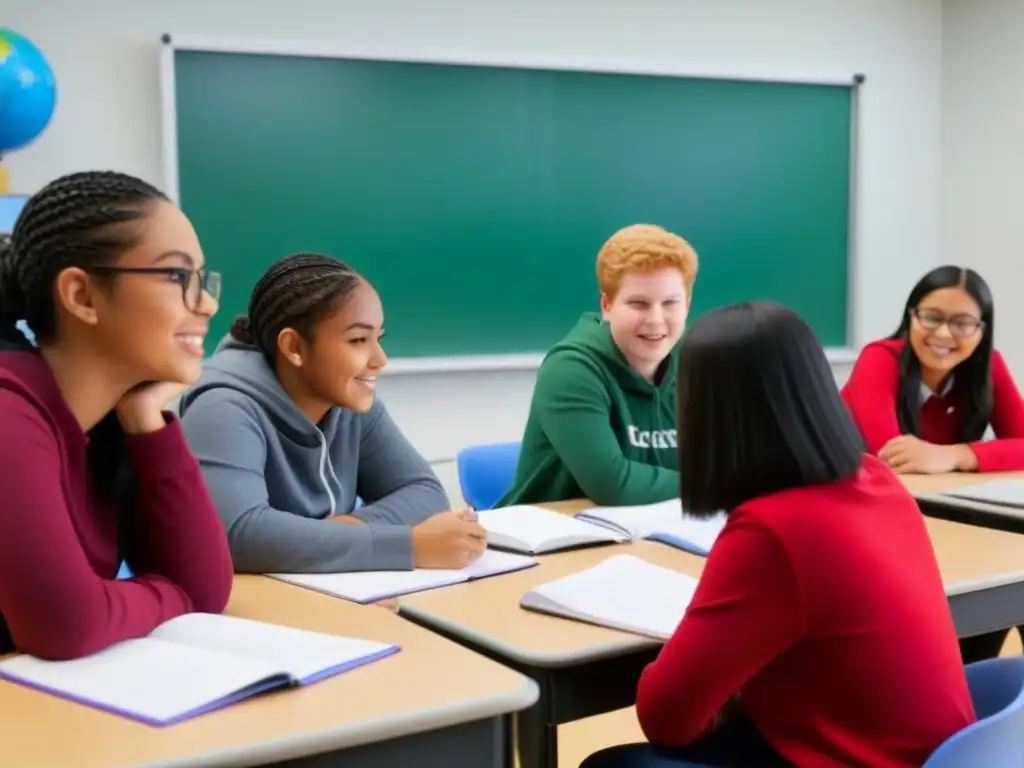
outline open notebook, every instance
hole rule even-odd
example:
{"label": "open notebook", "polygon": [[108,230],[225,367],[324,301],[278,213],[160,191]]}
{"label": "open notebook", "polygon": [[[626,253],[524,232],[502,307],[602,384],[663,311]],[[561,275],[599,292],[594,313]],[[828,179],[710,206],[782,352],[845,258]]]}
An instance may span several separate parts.
{"label": "open notebook", "polygon": [[377,571],[318,574],[294,574],[276,573],[267,575],[276,579],[362,604],[407,594],[460,583],[523,569],[538,564],[534,558],[487,549],[481,557],[463,569],[416,569],[408,571]]}
{"label": "open notebook", "polygon": [[691,576],[658,566],[631,555],[615,555],[588,569],[535,587],[521,598],[520,604],[522,608],[625,631],[661,640],[667,640],[679,624],[692,598],[698,582]]}
{"label": "open notebook", "polygon": [[0,677],[77,702],[156,726],[165,726],[221,708],[271,690],[312,683],[398,652],[398,646],[313,632],[227,616],[193,613],[167,621],[144,638],[123,641],[89,656],[71,661],[46,661],[27,654],[15,656],[0,662]]}
{"label": "open notebook", "polygon": [[724,513],[704,520],[685,515],[678,499],[649,505],[622,507],[595,507],[582,510],[572,517],[535,506],[520,505],[478,512],[479,522],[487,530],[489,543],[496,547],[531,554],[539,554],[592,544],[619,543],[642,539],[655,540],[706,557],[727,520]]}
{"label": "open notebook", "polygon": [[940,495],[950,496],[990,504],[1024,509],[1024,480],[993,480],[946,491]]}

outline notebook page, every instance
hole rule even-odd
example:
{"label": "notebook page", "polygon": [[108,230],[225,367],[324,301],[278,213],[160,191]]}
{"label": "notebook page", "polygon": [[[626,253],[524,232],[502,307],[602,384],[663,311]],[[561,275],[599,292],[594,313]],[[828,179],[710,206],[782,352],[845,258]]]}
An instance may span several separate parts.
{"label": "notebook page", "polygon": [[646,505],[593,507],[581,511],[577,514],[584,519],[590,518],[610,524],[629,533],[632,538],[639,539],[672,524],[683,516],[681,503],[677,498]]}
{"label": "notebook page", "polygon": [[488,533],[489,540],[493,540],[496,545],[514,548],[514,541],[521,541],[529,551],[536,551],[557,542],[563,546],[602,541],[612,542],[626,540],[624,535],[579,519],[536,506],[519,505],[478,512],[478,520]]}
{"label": "notebook page", "polygon": [[994,480],[947,491],[941,494],[971,500],[1005,506],[1024,508],[1024,481],[1016,480]]}
{"label": "notebook page", "polygon": [[650,529],[646,528],[647,522],[642,520],[640,533],[641,537],[651,536],[655,534],[664,534],[671,538],[690,543],[705,553],[709,552],[728,520],[726,513],[719,513],[712,517],[704,519],[698,518],[688,515],[681,515],[670,521],[653,521]]}
{"label": "notebook page", "polygon": [[74,661],[44,661],[29,655],[22,655],[0,662],[0,671],[3,675],[66,698],[155,724],[164,724],[202,710],[282,671],[273,664],[259,659],[233,657],[221,653],[188,647],[156,639],[146,638],[123,641],[89,656]]}
{"label": "notebook page", "polygon": [[536,560],[530,556],[487,549],[480,557],[465,568],[456,572],[463,574],[466,580],[470,580],[523,569],[537,564]]}
{"label": "notebook page", "polygon": [[324,574],[266,574],[274,578],[360,603],[364,603],[463,582],[468,580],[506,571],[536,563],[533,559],[487,549],[479,559],[464,569],[416,569],[409,571],[382,571]]}
{"label": "notebook page", "polygon": [[466,580],[466,575],[457,570],[425,569],[417,569],[410,571],[381,571],[325,574],[266,574],[274,578],[362,604],[400,595],[458,583]]}
{"label": "notebook page", "polygon": [[522,605],[535,607],[593,623],[665,640],[673,633],[681,620],[697,586],[697,580],[690,576],[654,565],[631,555],[616,555],[591,568],[536,587],[523,598]]}
{"label": "notebook page", "polygon": [[372,661],[398,651],[396,646],[377,642],[338,636],[224,615],[194,613],[181,616],[164,623],[150,634],[150,638],[261,660],[289,674],[299,681],[307,682]]}

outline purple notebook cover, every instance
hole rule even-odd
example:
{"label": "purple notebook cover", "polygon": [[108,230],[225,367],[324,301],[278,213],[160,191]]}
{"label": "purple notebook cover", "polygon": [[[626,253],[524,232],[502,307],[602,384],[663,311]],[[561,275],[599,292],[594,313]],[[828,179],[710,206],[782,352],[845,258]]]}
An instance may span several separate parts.
{"label": "purple notebook cover", "polygon": [[148,725],[160,727],[172,725],[217,710],[270,691],[279,690],[298,685],[305,686],[365,665],[394,654],[401,650],[399,646],[391,645],[378,652],[330,667],[297,681],[286,674],[275,675],[255,683],[225,697],[164,720],[154,718],[94,701],[83,697],[73,696],[62,691],[38,684],[7,673],[0,672],[0,677],[14,683],[71,701],[134,720]]}

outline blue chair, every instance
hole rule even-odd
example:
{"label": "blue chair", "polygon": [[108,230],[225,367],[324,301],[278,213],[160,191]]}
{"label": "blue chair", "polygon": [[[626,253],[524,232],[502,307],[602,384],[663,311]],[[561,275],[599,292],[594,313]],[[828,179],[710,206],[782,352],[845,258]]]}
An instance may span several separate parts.
{"label": "blue chair", "polygon": [[965,768],[969,766],[984,766],[988,768],[1007,768],[1024,765],[1024,656],[983,660],[967,665],[966,672],[972,699],[978,721],[950,737],[930,756],[923,768]]}
{"label": "blue chair", "polygon": [[487,444],[468,447],[460,451],[457,456],[457,466],[460,486],[463,497],[469,506],[477,510],[491,509],[494,505],[510,488],[514,479],[521,443],[517,442]]}

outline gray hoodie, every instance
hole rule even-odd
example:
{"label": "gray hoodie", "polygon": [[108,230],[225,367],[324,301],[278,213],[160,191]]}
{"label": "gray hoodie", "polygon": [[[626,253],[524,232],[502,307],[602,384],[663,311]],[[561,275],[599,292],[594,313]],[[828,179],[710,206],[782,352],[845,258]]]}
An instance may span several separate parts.
{"label": "gray hoodie", "polygon": [[[366,414],[333,407],[319,426],[312,423],[283,390],[275,374],[259,350],[227,336],[204,366],[200,380],[182,396],[179,407],[185,435],[201,466],[212,498],[225,526],[236,571],[301,573],[412,569],[411,526],[449,507],[449,501],[429,465],[403,436],[378,398]],[[333,514],[353,514],[368,523],[364,525],[337,523],[323,519]],[[356,507],[357,494],[365,505]]]}

